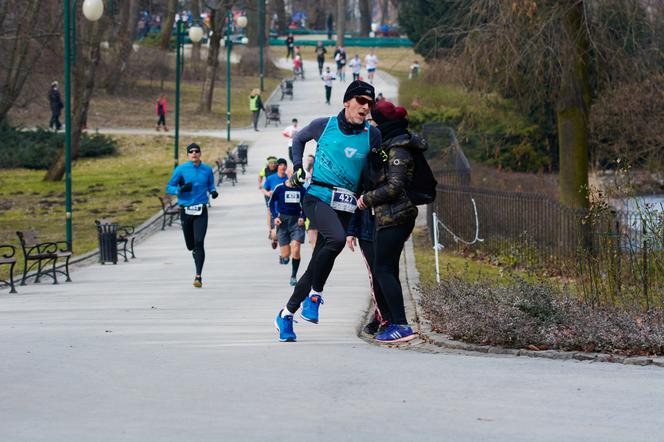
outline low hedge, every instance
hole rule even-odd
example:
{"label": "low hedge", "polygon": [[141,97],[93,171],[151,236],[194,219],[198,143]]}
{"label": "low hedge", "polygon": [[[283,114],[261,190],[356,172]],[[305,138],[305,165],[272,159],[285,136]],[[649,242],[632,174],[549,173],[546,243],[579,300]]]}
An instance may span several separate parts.
{"label": "low hedge", "polygon": [[[62,132],[57,133],[40,128],[30,131],[5,125],[0,127],[0,169],[18,168],[39,169],[48,169],[64,146],[65,136]],[[79,158],[108,156],[117,153],[117,141],[110,137],[96,133],[92,134],[84,134],[81,137],[79,148]]]}
{"label": "low hedge", "polygon": [[664,355],[664,311],[639,312],[616,308],[595,306],[585,303],[544,282],[533,282],[515,278],[502,286],[489,281],[470,282],[460,277],[451,277],[437,286],[423,289],[422,307],[434,330],[448,335],[455,339],[482,345],[496,345],[515,348],[574,350],[635,355]]}

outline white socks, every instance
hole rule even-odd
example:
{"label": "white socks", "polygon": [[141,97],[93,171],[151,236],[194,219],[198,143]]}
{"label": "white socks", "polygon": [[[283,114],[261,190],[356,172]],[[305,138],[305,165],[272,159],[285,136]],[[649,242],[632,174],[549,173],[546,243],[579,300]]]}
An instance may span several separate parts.
{"label": "white socks", "polygon": [[281,316],[282,318],[291,315],[289,316],[294,316],[294,313],[290,312],[287,308],[288,307],[284,307],[281,313]]}

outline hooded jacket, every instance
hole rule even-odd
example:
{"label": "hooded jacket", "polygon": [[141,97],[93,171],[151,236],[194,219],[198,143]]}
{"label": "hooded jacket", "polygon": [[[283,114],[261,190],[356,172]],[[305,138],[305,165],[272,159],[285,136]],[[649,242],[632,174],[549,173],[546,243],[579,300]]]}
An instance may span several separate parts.
{"label": "hooded jacket", "polygon": [[380,149],[368,164],[367,178],[373,190],[362,195],[367,206],[373,209],[375,215],[376,229],[378,230],[388,227],[409,223],[417,217],[418,211],[417,207],[412,204],[406,192],[407,187],[412,179],[414,171],[414,165],[411,151],[416,149],[427,150],[426,142],[416,134],[406,131],[395,136],[384,138]]}

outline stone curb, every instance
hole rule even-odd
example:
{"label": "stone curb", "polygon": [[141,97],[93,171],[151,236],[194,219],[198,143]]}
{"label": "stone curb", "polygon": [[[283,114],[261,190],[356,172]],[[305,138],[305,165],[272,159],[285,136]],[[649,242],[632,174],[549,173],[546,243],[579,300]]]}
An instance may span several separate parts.
{"label": "stone curb", "polygon": [[401,263],[402,280],[405,280],[404,289],[405,301],[409,300],[410,308],[414,311],[407,316],[419,328],[418,333],[422,341],[442,349],[486,354],[520,356],[558,360],[568,360],[597,362],[620,363],[626,365],[646,366],[651,365],[664,368],[664,357],[630,357],[621,355],[602,353],[592,353],[573,351],[513,349],[496,346],[473,344],[455,340],[446,335],[433,331],[429,322],[424,318],[420,304],[421,294],[419,290],[419,274],[415,266],[412,236],[405,245]]}

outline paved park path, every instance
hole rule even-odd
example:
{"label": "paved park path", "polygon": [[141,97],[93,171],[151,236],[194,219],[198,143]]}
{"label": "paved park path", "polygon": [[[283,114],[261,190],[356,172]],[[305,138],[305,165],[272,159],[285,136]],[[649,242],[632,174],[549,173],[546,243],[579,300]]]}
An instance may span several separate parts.
{"label": "paved park path", "polygon": [[[137,246],[137,259],[127,264],[90,266],[74,270],[72,284],[21,286],[19,295],[0,294],[0,441],[466,441],[491,440],[520,441],[664,441],[664,372],[657,368],[454,353],[429,353],[377,347],[358,338],[356,332],[368,304],[366,272],[358,254],[343,251],[328,283],[320,324],[297,323],[298,343],[278,343],[272,320],[292,289],[287,285],[290,267],[279,266],[266,238],[264,201],[256,186],[256,176],[268,153],[286,156],[286,143],[277,127],[257,131],[234,131],[233,137],[250,141],[249,168],[236,187],[224,186],[210,211],[203,290],[192,288],[193,263],[177,226],[155,234]],[[345,84],[335,83],[332,107],[324,104],[322,82],[313,75],[315,67],[307,65],[308,80],[296,82],[294,100],[281,102],[283,126],[294,116],[305,124],[313,118],[339,112]],[[396,86],[380,77],[376,88],[390,98],[396,95]],[[311,250],[304,246],[303,271]],[[206,134],[224,135],[224,127]]]}

